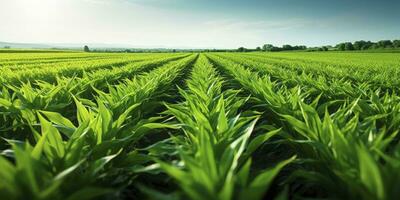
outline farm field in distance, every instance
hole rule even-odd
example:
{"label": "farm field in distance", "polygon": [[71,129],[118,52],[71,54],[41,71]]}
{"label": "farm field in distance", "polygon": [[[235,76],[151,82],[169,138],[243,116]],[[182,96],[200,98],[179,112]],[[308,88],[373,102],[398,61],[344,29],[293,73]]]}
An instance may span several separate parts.
{"label": "farm field in distance", "polygon": [[397,199],[400,195],[400,53],[323,52],[175,53],[145,53],[17,52],[0,54],[0,199],[166,199],[224,200],[233,199],[364,199],[371,200]]}

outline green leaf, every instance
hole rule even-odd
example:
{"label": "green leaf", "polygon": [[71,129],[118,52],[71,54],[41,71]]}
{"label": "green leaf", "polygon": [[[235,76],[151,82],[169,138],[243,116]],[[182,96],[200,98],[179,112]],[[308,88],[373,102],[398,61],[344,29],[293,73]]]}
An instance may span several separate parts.
{"label": "green leaf", "polygon": [[61,131],[64,133],[69,137],[71,137],[76,128],[71,121],[66,118],[65,118],[60,114],[55,112],[43,111],[39,111],[43,114],[53,123],[61,126],[60,128],[65,131]]}
{"label": "green leaf", "polygon": [[77,98],[73,96],[73,98],[75,102],[77,109],[77,117],[79,124],[84,123],[82,122],[86,121],[90,120],[90,115],[88,111],[83,105]]}
{"label": "green leaf", "polygon": [[238,182],[241,186],[242,187],[246,187],[248,183],[248,180],[250,172],[251,163],[252,163],[251,159],[248,159],[245,163],[240,170],[237,175]]}
{"label": "green leaf", "polygon": [[263,196],[267,190],[268,190],[269,186],[280,171],[282,168],[291,162],[295,159],[295,156],[287,160],[281,162],[271,169],[269,169],[265,171],[260,174],[250,183],[249,187],[244,190],[240,195],[240,199],[251,199],[255,200],[262,199]]}
{"label": "green leaf", "polygon": [[38,117],[41,124],[42,130],[42,135],[45,135],[48,143],[45,142],[43,147],[46,147],[46,143],[47,144],[56,151],[57,154],[59,158],[62,158],[64,156],[65,152],[64,142],[63,141],[61,136],[59,132],[56,128],[52,126],[52,124],[42,117],[42,116],[38,111]]}
{"label": "green leaf", "polygon": [[70,174],[78,168],[84,161],[83,159],[82,161],[80,161],[74,165],[66,169],[59,173],[54,177],[53,181],[58,181],[64,178]]}
{"label": "green leaf", "polygon": [[133,110],[139,106],[141,105],[141,103],[137,103],[131,106],[121,114],[118,118],[115,123],[115,127],[118,128],[116,127],[121,127],[125,121],[128,117],[132,110]]}
{"label": "green leaf", "polygon": [[76,128],[71,121],[66,118],[65,118],[59,113],[47,111],[39,111],[43,114],[52,122],[56,124],[65,126],[66,127],[76,129]]}
{"label": "green leaf", "polygon": [[37,165],[35,164],[35,160],[32,159],[31,154],[28,149],[23,149],[17,145],[13,145],[13,149],[14,151],[17,169],[19,172],[19,174],[24,181],[23,183],[25,187],[29,188],[30,192],[32,192],[33,195],[37,196],[39,193],[40,188],[38,182],[37,177],[35,173],[35,168],[37,171]]}
{"label": "green leaf", "polygon": [[383,183],[382,176],[381,176],[378,164],[372,157],[364,146],[359,146],[357,149],[359,160],[360,177],[362,182],[367,188],[371,193],[375,195],[377,199],[385,199],[385,187]]}
{"label": "green leaf", "polygon": [[246,155],[250,155],[261,145],[269,139],[277,134],[282,130],[280,129],[276,129],[278,130],[275,130],[259,135],[249,142],[246,152]]}
{"label": "green leaf", "polygon": [[0,188],[6,189],[6,190],[15,195],[17,194],[18,189],[16,185],[15,180],[16,172],[17,172],[15,167],[7,160],[2,156],[0,154],[0,180],[1,178]]}

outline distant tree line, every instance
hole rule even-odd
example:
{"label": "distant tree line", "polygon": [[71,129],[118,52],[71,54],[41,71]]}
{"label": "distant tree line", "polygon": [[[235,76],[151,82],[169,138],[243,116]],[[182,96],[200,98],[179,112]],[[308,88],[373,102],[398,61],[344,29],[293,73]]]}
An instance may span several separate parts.
{"label": "distant tree line", "polygon": [[286,44],[281,47],[278,47],[271,44],[265,44],[261,47],[258,47],[254,49],[248,49],[244,47],[240,47],[233,51],[240,52],[263,51],[271,52],[288,51],[327,51],[332,50],[347,51],[358,50],[381,49],[400,49],[400,40],[383,40],[375,42],[360,40],[361,41],[350,42],[346,42],[340,43],[333,47],[329,45],[328,46],[314,47],[308,47],[304,45],[299,45],[294,46]]}
{"label": "distant tree line", "polygon": [[307,46],[303,45],[297,45],[293,46],[288,44],[283,45],[282,47],[278,47],[271,44],[265,44],[261,47],[257,47],[254,49],[248,49],[244,47],[240,47],[235,51],[239,52],[243,52],[260,51],[276,52],[281,51],[294,51],[298,50],[301,51],[308,50],[323,51],[328,50],[328,47],[324,47],[313,49],[315,48],[307,48]]}
{"label": "distant tree line", "polygon": [[307,48],[306,46],[302,45],[298,46],[294,46],[286,44],[281,47],[277,47],[272,45],[273,44],[265,44],[262,46],[262,50],[265,51],[283,51],[300,50],[306,50]]}
{"label": "distant tree line", "polygon": [[400,49],[400,40],[383,40],[375,42],[360,40],[361,41],[339,43],[335,47],[328,45],[329,46],[312,47],[308,47],[304,45],[293,45],[285,44],[280,47],[269,44],[265,44],[260,47],[250,48],[240,47],[236,49],[166,49],[162,48],[156,49],[122,49],[118,48],[104,49],[91,49],[90,50],[88,46],[84,46],[84,52],[114,52],[118,53],[122,52],[131,53],[150,53],[173,52],[171,53],[180,52],[244,52],[263,51],[268,52],[291,51],[329,51],[333,50],[346,51],[358,50],[381,49]]}
{"label": "distant tree line", "polygon": [[278,47],[271,44],[265,44],[261,47],[258,47],[254,49],[249,49],[242,47],[240,47],[235,51],[239,52],[243,52],[262,51],[270,52],[289,51],[327,51],[332,48],[331,46],[313,47],[308,47],[304,45],[296,45],[294,46],[286,44],[281,47]]}
{"label": "distant tree line", "polygon": [[361,41],[356,41],[352,43],[350,42],[346,42],[337,44],[336,46],[337,50],[344,51],[360,50],[379,49],[399,49],[400,47],[400,40],[392,40],[394,41],[388,40],[383,40],[376,42],[375,42],[360,40]]}
{"label": "distant tree line", "polygon": [[174,49],[162,48],[148,49],[130,48],[132,49],[118,48],[93,48],[89,49],[89,47],[85,45],[83,49],[83,51],[87,52],[106,53],[186,53],[205,52],[212,52],[214,51],[223,52],[226,50],[215,49],[211,50],[205,49]]}

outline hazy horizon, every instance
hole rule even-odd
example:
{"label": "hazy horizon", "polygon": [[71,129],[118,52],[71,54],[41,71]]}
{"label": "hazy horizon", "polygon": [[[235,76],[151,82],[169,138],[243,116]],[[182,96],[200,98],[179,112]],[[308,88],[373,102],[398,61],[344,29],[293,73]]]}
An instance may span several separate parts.
{"label": "hazy horizon", "polygon": [[299,0],[267,1],[254,0],[246,1],[230,0],[213,1],[209,0],[197,1],[171,0],[60,0],[56,1],[46,0],[0,0],[0,18],[4,19],[0,28],[0,41],[20,43],[82,43],[123,44],[131,46],[204,48],[236,48],[240,46],[251,48],[267,43],[278,45],[286,44],[311,46],[330,45],[346,41],[365,40],[400,39],[400,28],[397,21],[400,17],[398,10],[400,3],[392,0],[378,2],[369,0],[363,1],[358,0],[349,2],[344,0],[332,1]]}

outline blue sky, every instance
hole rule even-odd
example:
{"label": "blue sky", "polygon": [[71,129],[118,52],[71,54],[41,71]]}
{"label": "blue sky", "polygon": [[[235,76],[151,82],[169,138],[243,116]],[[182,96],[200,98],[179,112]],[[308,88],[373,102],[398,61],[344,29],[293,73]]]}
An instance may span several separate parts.
{"label": "blue sky", "polygon": [[278,45],[286,44],[316,46],[320,45],[335,44],[343,41],[393,39],[400,39],[400,1],[390,0],[293,0],[249,0],[245,1],[231,0],[80,0],[0,0],[0,18],[2,22],[0,28],[0,41],[44,43],[101,43],[134,45],[139,47],[224,48],[235,48],[242,46],[252,48],[267,43]]}

